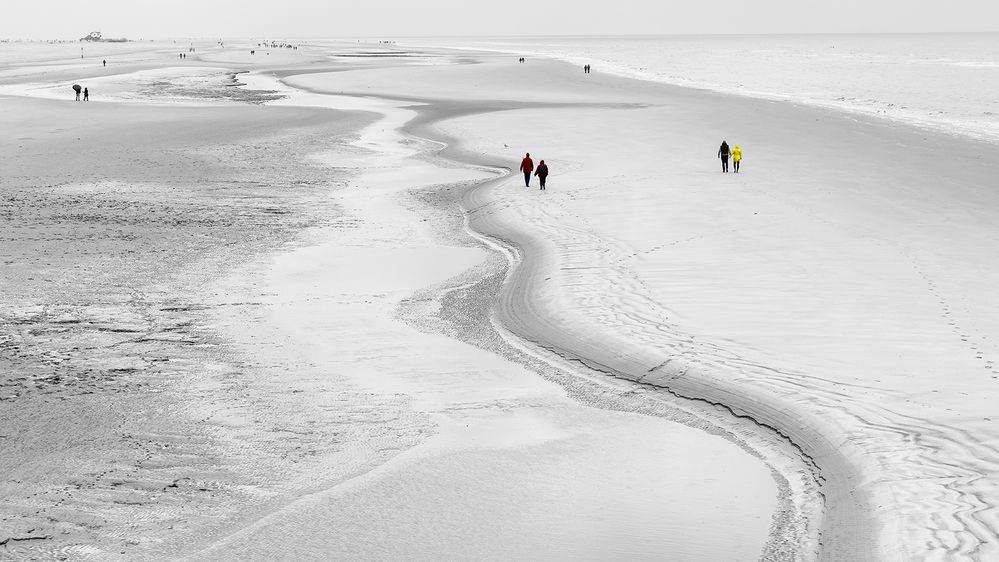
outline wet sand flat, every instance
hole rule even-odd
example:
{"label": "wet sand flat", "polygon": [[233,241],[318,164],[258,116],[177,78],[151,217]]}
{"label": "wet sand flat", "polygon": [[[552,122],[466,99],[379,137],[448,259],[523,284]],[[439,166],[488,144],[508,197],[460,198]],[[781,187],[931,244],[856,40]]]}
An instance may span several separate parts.
{"label": "wet sand flat", "polygon": [[[246,505],[265,505],[267,494],[231,494],[220,489],[253,481],[248,466],[269,466],[277,473],[296,461],[297,441],[250,442],[235,451],[214,412],[246,405],[245,395],[221,382],[254,367],[231,356],[206,317],[211,286],[234,266],[297,240],[304,228],[338,225],[343,215],[325,195],[346,177],[304,159],[302,144],[320,148],[336,144],[370,119],[361,114],[297,109],[170,107],[4,98],[4,117],[2,223],[3,238],[0,387],[4,511],[1,526],[8,551],[76,557],[117,555],[120,548],[165,554],[184,545],[163,546],[160,536],[199,537],[214,518],[231,519]],[[230,294],[220,306],[233,306],[253,300]]]}
{"label": "wet sand flat", "polygon": [[[753,559],[782,547],[768,538],[778,506],[771,468],[715,429],[713,434],[668,421],[678,415],[670,405],[630,395],[635,389],[586,386],[572,374],[528,358],[500,338],[489,320],[493,292],[473,289],[504,265],[461,231],[460,215],[453,233],[441,226],[455,223],[456,199],[419,204],[406,194],[416,188],[426,195],[467,189],[468,178],[481,178],[482,172],[427,163],[423,153],[437,146],[401,135],[396,128],[415,117],[413,110],[389,102],[369,101],[387,116],[367,129],[353,145],[377,149],[380,165],[361,172],[337,198],[345,211],[363,225],[324,244],[285,255],[271,264],[267,292],[277,304],[270,322],[310,363],[345,375],[348,381],[378,394],[402,394],[434,425],[427,440],[372,472],[301,499],[220,540],[194,556],[218,559],[316,558],[503,559],[533,554],[553,558],[600,558],[658,559],[664,550],[691,560]],[[322,159],[343,164],[352,157],[331,153]],[[356,104],[333,96],[327,104]],[[703,523],[722,513],[724,518],[709,527]],[[597,535],[582,544],[578,539],[586,533]],[[316,97],[305,94],[304,103],[319,103]],[[579,394],[594,393],[581,405]],[[292,548],[280,537],[294,537]]]}
{"label": "wet sand flat", "polygon": [[[487,64],[292,77],[286,82],[315,91],[356,92],[430,104],[415,132],[447,143],[445,157],[512,172],[510,177],[469,192],[463,201],[471,227],[510,251],[519,267],[502,298],[498,318],[518,335],[568,360],[583,362],[612,375],[727,406],[789,437],[812,462],[825,499],[821,556],[827,559],[989,559],[996,544],[995,356],[994,240],[995,172],[999,167],[992,144],[888,122],[780,102],[736,97],[581,72],[563,63],[486,55]],[[524,187],[516,166],[525,151],[559,169],[544,193]],[[742,146],[746,155],[742,174],[722,174],[715,153],[722,139]],[[393,86],[404,75],[405,88]]]}
{"label": "wet sand flat", "polygon": [[[63,100],[59,82],[103,75],[71,62],[38,56],[39,73],[20,65],[0,77],[5,130],[17,132],[3,146],[4,253],[2,411],[6,506],[0,515],[4,556],[85,559],[457,558],[503,558],[549,549],[550,557],[658,559],[670,551],[690,560],[754,560],[763,555],[793,556],[796,546],[782,543],[792,500],[787,485],[762,451],[747,444],[754,430],[731,419],[713,421],[630,385],[581,376],[576,367],[535,355],[494,324],[491,309],[509,266],[500,250],[468,236],[459,205],[460,195],[495,173],[436,158],[440,146],[399,130],[425,113],[404,102],[325,96],[278,84],[231,95],[233,71],[259,70],[262,77],[344,69],[342,60],[317,67],[318,51],[276,55],[267,63],[247,60],[246,54],[202,48],[188,74],[178,72],[169,45],[130,54],[130,67],[116,68],[89,104]],[[158,97],[148,77],[178,82]],[[400,67],[399,61],[364,61],[360,66]],[[466,58],[442,53],[440,61],[462,63]]]}
{"label": "wet sand flat", "polygon": [[[726,404],[788,434],[817,464],[824,486],[825,516],[821,555],[828,559],[989,559],[996,542],[995,395],[993,270],[995,227],[988,210],[995,206],[994,174],[999,165],[991,144],[820,110],[663,87],[663,97],[649,96],[647,106],[627,108],[541,107],[463,117],[437,125],[438,134],[453,141],[457,159],[514,167],[526,149],[565,173],[549,178],[548,192],[524,189],[520,176],[498,183],[468,201],[473,225],[522,249],[529,271],[511,287],[503,316],[521,335],[546,341],[561,354],[592,360],[620,376]],[[714,153],[722,138],[753,152],[740,174],[722,174]],[[540,72],[522,70],[524,89],[542,74],[579,82],[574,68],[538,65]],[[607,94],[608,86],[597,79],[590,88]]]}

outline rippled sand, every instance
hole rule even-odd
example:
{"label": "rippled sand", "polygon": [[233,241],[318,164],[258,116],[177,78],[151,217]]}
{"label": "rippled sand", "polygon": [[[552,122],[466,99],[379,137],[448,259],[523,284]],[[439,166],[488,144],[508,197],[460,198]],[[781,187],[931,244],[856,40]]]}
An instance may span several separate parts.
{"label": "rippled sand", "polygon": [[[276,53],[266,61],[203,46],[180,71],[170,44],[128,52],[98,70],[54,51],[9,62],[0,77],[3,128],[13,140],[2,145],[4,255],[0,395],[0,469],[10,476],[0,487],[7,503],[0,513],[3,556],[81,559],[476,558],[546,557],[660,559],[665,551],[688,560],[756,560],[762,552],[788,556],[796,547],[778,543],[794,510],[786,477],[751,444],[755,430],[722,412],[714,417],[633,385],[601,379],[585,368],[544,356],[492,323],[491,307],[509,266],[502,252],[465,232],[459,195],[496,172],[433,157],[440,145],[407,135],[399,127],[432,114],[399,102],[346,98],[293,89],[294,82],[258,86],[242,73],[246,93],[232,96],[232,70],[258,70],[259,78],[353,65],[394,67],[398,60],[329,61],[323,49]],[[69,101],[63,82],[94,84],[90,103]],[[468,62],[451,54],[440,54],[436,63]],[[150,77],[171,83],[169,88],[150,87]]]}

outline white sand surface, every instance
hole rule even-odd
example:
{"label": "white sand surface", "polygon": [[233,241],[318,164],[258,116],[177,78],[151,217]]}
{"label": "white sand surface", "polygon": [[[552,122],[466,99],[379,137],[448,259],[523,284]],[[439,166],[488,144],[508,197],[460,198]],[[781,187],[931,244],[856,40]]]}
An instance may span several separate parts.
{"label": "white sand surface", "polygon": [[[218,76],[184,98],[153,107],[151,94],[85,106],[55,99],[27,99],[25,89],[106,75],[44,53],[0,70],[2,121],[7,240],[19,249],[4,262],[3,360],[2,440],[16,444],[0,463],[16,477],[4,485],[6,553],[142,560],[163,554],[194,559],[353,558],[643,558],[885,560],[990,560],[999,556],[995,389],[999,381],[995,286],[995,146],[791,104],[745,99],[580,72],[563,64],[490,55],[421,54],[424,60],[379,59],[358,46],[323,64],[329,45],[283,53],[272,65],[233,50],[203,48],[188,71],[178,71],[170,45],[140,53],[106,80],[126,93],[150,74],[176,82]],[[227,98],[211,107],[186,107],[227,86],[218,69],[260,71],[240,78],[248,91],[272,91],[283,98]],[[514,168],[527,150],[553,168],[547,192],[524,187]],[[743,173],[722,175],[714,155],[722,138],[745,149]],[[460,200],[464,216],[447,211]]]}
{"label": "white sand surface", "polygon": [[[795,456],[720,408],[703,411],[542,354],[491,323],[488,311],[507,264],[493,251],[467,237],[454,207],[427,204],[427,198],[461,192],[493,171],[450,164],[426,154],[440,147],[397,130],[432,109],[399,102],[311,94],[248,107],[240,97],[209,107],[195,107],[217,84],[170,104],[154,104],[155,96],[88,104],[22,96],[24,83],[56,87],[64,80],[97,75],[90,69],[61,69],[52,74],[43,73],[3,77],[4,145],[5,244],[19,249],[4,262],[3,344],[0,433],[8,452],[3,458],[5,507],[0,513],[4,556],[89,559],[491,558],[531,557],[605,559],[751,560],[812,552],[793,483],[783,471]],[[179,73],[167,49],[113,77],[128,92],[150,72],[177,82],[216,72],[217,63],[198,63]],[[223,49],[200,53],[226,60]]]}
{"label": "white sand surface", "polygon": [[[523,250],[523,274],[510,286],[502,316],[519,334],[543,342],[564,355],[588,359],[621,376],[726,404],[786,434],[817,462],[825,482],[826,510],[822,555],[829,560],[987,560],[997,556],[995,384],[996,301],[992,294],[996,228],[988,210],[995,206],[994,175],[999,163],[993,146],[813,109],[664,87],[653,93],[648,86],[594,75],[590,84],[557,97],[551,94],[557,83],[581,84],[582,74],[559,64],[535,63],[493,90],[504,63],[442,72],[443,84],[427,76],[384,94],[431,100],[463,80],[484,84],[475,96],[548,101],[646,101],[643,107],[544,107],[461,117],[435,125],[455,145],[454,157],[514,169],[526,150],[552,166],[548,192],[526,189],[519,173],[471,195],[471,224]],[[722,175],[713,156],[723,138],[747,151],[742,174]],[[368,76],[362,82],[333,76],[326,88],[379,93],[380,79]],[[317,89],[318,74],[298,80]]]}
{"label": "white sand surface", "polygon": [[[436,126],[454,145],[456,158],[513,169],[526,150],[553,168],[549,192],[524,189],[519,174],[477,192],[468,202],[473,224],[523,250],[524,272],[510,288],[503,317],[520,334],[547,343],[563,354],[597,361],[617,374],[728,404],[788,434],[819,463],[827,501],[823,554],[830,559],[990,559],[996,547],[995,427],[995,300],[991,295],[995,229],[990,216],[997,159],[992,145],[781,103],[755,101],[595,76],[553,63],[500,61],[494,64],[439,69],[407,69],[406,88],[388,87],[392,78],[380,72],[295,77],[289,82],[313,89],[395,96],[416,100],[467,100],[460,84],[474,84],[470,97],[487,102],[640,102],[648,107],[546,107],[463,117]],[[721,175],[713,155],[723,137],[748,152],[742,175]]]}
{"label": "white sand surface", "polygon": [[[435,146],[402,137],[397,130],[415,114],[388,102],[304,94],[274,103],[361,107],[386,113],[353,144],[363,152],[320,156],[331,165],[360,169],[349,186],[334,197],[358,227],[327,242],[282,256],[268,265],[267,284],[260,288],[271,310],[267,325],[280,331],[270,337],[292,347],[299,359],[380,395],[403,395],[437,427],[432,438],[366,475],[302,498],[197,553],[193,558],[228,559],[374,558],[383,559],[505,559],[531,557],[562,559],[660,559],[665,551],[684,560],[757,560],[767,539],[777,498],[769,467],[727,440],[656,417],[591,408],[569,399],[563,389],[505,359],[441,335],[421,333],[397,320],[395,310],[418,289],[453,277],[486,258],[481,248],[441,245],[429,224],[403,195],[416,187],[451,184],[491,176],[471,169],[438,167],[416,157]],[[258,354],[269,349],[256,340]]]}

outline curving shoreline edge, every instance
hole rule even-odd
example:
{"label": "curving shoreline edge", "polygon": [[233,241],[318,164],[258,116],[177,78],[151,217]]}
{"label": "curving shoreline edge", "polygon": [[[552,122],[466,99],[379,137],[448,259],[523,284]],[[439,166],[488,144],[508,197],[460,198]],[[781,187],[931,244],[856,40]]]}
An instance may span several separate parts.
{"label": "curving shoreline edge", "polygon": [[[492,314],[500,326],[525,344],[596,373],[664,391],[675,398],[721,408],[733,417],[750,421],[762,432],[770,433],[785,441],[797,450],[821,486],[822,518],[817,535],[813,538],[817,552],[808,554],[808,544],[797,544],[795,559],[810,559],[814,556],[821,560],[866,559],[874,554],[874,521],[867,518],[864,499],[853,494],[854,469],[831,440],[789,411],[768,403],[774,398],[761,392],[754,395],[740,394],[726,387],[720,378],[675,360],[633,346],[610,333],[594,333],[588,338],[574,338],[533,295],[539,275],[552,251],[543,241],[500,221],[492,214],[475,212],[497,202],[497,187],[509,178],[511,167],[485,156],[463,150],[460,139],[452,137],[434,127],[435,123],[455,117],[521,108],[518,103],[507,107],[444,109],[438,100],[420,100],[430,105],[417,108],[418,117],[403,127],[403,133],[440,143],[438,157],[463,165],[490,169],[505,174],[471,185],[460,197],[461,212],[465,215],[467,228],[474,237],[487,240],[501,248],[510,262],[506,280],[496,296]],[[778,531],[772,530],[769,542],[779,541]],[[616,347],[629,350],[625,353],[615,352]]]}

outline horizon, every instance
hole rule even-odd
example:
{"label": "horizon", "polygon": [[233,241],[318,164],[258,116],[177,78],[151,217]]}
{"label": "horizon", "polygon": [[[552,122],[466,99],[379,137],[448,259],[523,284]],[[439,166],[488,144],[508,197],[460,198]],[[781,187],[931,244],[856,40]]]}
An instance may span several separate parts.
{"label": "horizon", "polygon": [[[738,33],[607,33],[585,34],[503,34],[487,35],[483,34],[469,35],[447,34],[387,35],[320,36],[304,35],[270,35],[222,36],[215,35],[193,36],[175,35],[133,38],[116,33],[107,35],[106,39],[125,39],[129,42],[184,40],[207,41],[273,40],[277,39],[290,40],[322,40],[333,41],[415,39],[434,39],[438,38],[457,39],[509,39],[528,38],[532,39],[545,38],[612,38],[667,37],[769,37],[792,36],[866,36],[889,35],[979,35],[999,34],[998,30],[968,31],[878,31],[798,32]],[[81,42],[90,31],[78,37],[8,37],[0,36],[0,42]],[[102,30],[90,30],[99,32],[104,36]]]}
{"label": "horizon", "polygon": [[560,36],[646,36],[968,33],[999,33],[999,4],[991,0],[962,0],[913,8],[909,0],[842,0],[834,5],[824,0],[771,0],[748,10],[743,0],[717,0],[710,4],[693,5],[679,0],[622,0],[611,10],[581,7],[569,0],[508,0],[500,7],[474,8],[454,0],[427,0],[420,4],[392,1],[335,6],[321,0],[287,0],[279,4],[229,0],[95,0],[85,3],[57,0],[53,2],[20,4],[9,8],[0,24],[0,37],[9,40],[75,40],[96,29],[109,36],[133,39],[293,37],[341,37],[364,38],[389,37]]}

